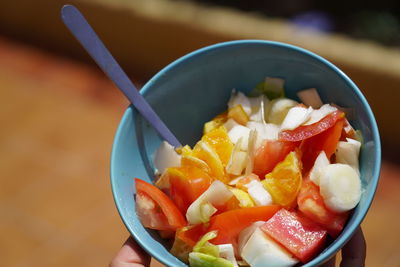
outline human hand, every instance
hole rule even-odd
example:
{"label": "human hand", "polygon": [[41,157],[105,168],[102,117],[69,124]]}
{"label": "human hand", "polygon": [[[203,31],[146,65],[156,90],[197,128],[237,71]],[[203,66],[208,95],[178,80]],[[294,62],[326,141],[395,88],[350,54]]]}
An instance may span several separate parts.
{"label": "human hand", "polygon": [[131,235],[112,260],[109,267],[145,267],[150,265],[150,257],[134,240]]}
{"label": "human hand", "polygon": [[[364,236],[361,227],[359,227],[353,236],[348,242],[341,250],[342,255],[342,259],[339,267],[361,267],[365,266],[366,250],[366,244]],[[321,266],[323,267],[331,267],[335,266],[336,257],[334,257],[326,263]]]}

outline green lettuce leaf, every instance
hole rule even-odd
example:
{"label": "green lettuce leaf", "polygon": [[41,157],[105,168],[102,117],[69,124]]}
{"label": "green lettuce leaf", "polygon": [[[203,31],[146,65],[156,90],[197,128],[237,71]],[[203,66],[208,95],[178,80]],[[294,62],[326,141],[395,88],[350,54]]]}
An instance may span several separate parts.
{"label": "green lettuce leaf", "polygon": [[268,99],[273,100],[273,99],[285,97],[283,84],[284,86],[284,80],[280,78],[276,78],[268,77],[264,81],[256,85],[256,87],[250,92],[249,96],[253,97],[263,95],[267,96]]}
{"label": "green lettuce leaf", "polygon": [[208,242],[210,240],[216,237],[217,235],[217,231],[212,231],[207,233],[196,243],[196,244],[193,249],[193,252],[197,252],[206,254],[211,256],[218,257],[219,257],[219,250],[217,246]]}
{"label": "green lettuce leaf", "polygon": [[189,255],[189,262],[191,267],[232,267],[235,265],[229,261],[225,259],[206,254],[198,252],[191,252]]}

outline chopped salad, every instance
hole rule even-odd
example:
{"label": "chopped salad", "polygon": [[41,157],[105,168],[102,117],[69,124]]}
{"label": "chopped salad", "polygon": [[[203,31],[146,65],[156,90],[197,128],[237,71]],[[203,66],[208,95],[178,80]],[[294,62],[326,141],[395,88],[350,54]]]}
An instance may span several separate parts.
{"label": "chopped salad", "polygon": [[233,91],[226,110],[205,124],[202,138],[192,147],[187,146],[175,148],[164,141],[155,155],[154,162],[159,176],[154,185],[136,178],[136,211],[144,227],[159,231],[161,237],[171,241],[171,253],[191,266],[292,266],[310,261],[324,249],[329,238],[334,239],[341,233],[352,209],[358,204],[362,193],[358,159],[362,141],[361,134],[352,127],[343,109],[333,104],[323,104],[316,89],[307,89],[297,93],[302,103],[286,98],[284,94],[284,80],[277,78],[267,78],[247,96],[240,92]]}

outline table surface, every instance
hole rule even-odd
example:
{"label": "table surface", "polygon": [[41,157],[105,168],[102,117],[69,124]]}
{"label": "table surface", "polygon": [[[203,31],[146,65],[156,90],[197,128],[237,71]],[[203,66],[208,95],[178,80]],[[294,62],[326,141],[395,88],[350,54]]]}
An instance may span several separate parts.
{"label": "table surface", "polygon": [[[2,218],[0,224],[0,249],[2,257],[2,266],[106,266],[128,235],[114,206],[109,181],[109,160],[113,136],[127,103],[117,90],[96,68],[0,37],[0,120],[1,124],[0,139],[1,162],[0,212]],[[363,227],[367,242],[367,266],[400,266],[400,255],[397,250],[400,239],[399,219],[400,189],[400,166],[384,160],[379,188],[373,204],[363,223]]]}

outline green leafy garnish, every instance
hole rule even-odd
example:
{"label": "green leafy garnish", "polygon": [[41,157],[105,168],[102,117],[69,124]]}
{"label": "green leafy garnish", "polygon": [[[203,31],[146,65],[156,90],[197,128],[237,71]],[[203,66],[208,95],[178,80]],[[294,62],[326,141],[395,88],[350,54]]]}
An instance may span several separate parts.
{"label": "green leafy garnish", "polygon": [[225,259],[198,252],[191,252],[189,255],[189,262],[191,267],[234,267],[233,263]]}
{"label": "green leafy garnish", "polygon": [[285,97],[283,84],[284,86],[284,80],[280,78],[276,78],[268,77],[264,81],[256,85],[256,87],[250,92],[249,96],[255,97],[257,96],[264,95],[268,97],[268,99],[272,100],[277,98],[281,98]]}

